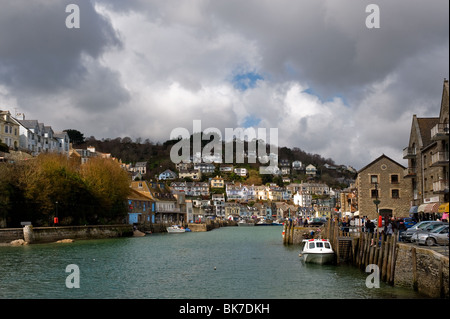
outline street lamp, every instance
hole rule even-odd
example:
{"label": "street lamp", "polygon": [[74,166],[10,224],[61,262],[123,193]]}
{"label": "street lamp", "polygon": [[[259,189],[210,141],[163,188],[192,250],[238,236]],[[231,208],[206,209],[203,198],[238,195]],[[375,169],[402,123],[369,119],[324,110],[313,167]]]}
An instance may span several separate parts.
{"label": "street lamp", "polygon": [[376,206],[376,210],[378,221],[378,227],[381,227],[379,220],[379,212],[378,205],[380,204],[380,200],[378,198],[378,190],[377,186],[378,184],[377,182],[373,183],[375,184],[375,200],[373,202]]}

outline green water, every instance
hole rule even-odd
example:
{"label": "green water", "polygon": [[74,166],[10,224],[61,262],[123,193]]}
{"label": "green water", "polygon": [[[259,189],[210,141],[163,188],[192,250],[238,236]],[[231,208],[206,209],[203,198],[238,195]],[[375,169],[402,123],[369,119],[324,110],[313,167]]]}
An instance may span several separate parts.
{"label": "green water", "polygon": [[[366,288],[367,273],[350,266],[317,265],[305,264],[299,259],[299,246],[283,246],[281,236],[282,227],[267,227],[226,227],[207,232],[176,234],[154,234],[143,237],[79,241],[68,244],[43,244],[14,247],[0,247],[0,298],[74,298],[78,299],[91,298],[101,299],[105,298],[138,299],[156,298],[171,299],[185,298],[190,299],[223,299],[252,298],[258,299],[349,298],[353,299],[380,298],[423,298],[412,290],[393,287],[382,283],[380,288]],[[66,278],[72,274],[65,269],[68,264],[76,264],[80,271],[80,288],[66,288]]]}

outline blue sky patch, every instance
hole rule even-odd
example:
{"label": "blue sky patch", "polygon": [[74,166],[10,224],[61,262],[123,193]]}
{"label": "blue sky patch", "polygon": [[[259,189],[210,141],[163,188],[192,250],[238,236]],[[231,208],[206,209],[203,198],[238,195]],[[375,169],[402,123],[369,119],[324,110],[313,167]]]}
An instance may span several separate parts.
{"label": "blue sky patch", "polygon": [[233,77],[232,82],[235,88],[240,89],[238,90],[244,91],[255,87],[258,80],[265,80],[262,76],[257,73],[253,72],[247,72],[249,73],[238,74]]}
{"label": "blue sky patch", "polygon": [[262,120],[252,115],[245,117],[243,124],[242,124],[244,128],[253,127],[257,126],[260,122]]}

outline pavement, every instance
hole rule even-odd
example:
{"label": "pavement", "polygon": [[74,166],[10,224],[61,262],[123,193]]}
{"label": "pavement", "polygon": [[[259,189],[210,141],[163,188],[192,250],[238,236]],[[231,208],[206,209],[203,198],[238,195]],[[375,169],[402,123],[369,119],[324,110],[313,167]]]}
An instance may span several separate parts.
{"label": "pavement", "polygon": [[443,255],[448,257],[449,255],[449,246],[447,245],[438,245],[432,246],[420,245],[416,243],[400,242],[400,243],[418,247],[432,250]]}

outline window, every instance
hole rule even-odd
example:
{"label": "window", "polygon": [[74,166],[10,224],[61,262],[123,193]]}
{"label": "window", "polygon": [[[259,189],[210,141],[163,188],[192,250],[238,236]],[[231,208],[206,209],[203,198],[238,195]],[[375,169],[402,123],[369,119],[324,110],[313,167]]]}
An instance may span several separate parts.
{"label": "window", "polygon": [[309,247],[310,249],[314,249],[315,247],[315,246],[314,242],[310,242],[312,243],[309,243]]}
{"label": "window", "polygon": [[372,184],[377,183],[378,183],[378,175],[370,175],[370,180]]}
{"label": "window", "polygon": [[393,174],[392,176],[391,174],[391,183],[395,184],[399,183],[399,176],[397,174]]}
{"label": "window", "polygon": [[399,190],[397,189],[392,189],[391,192],[391,197],[395,199],[398,199],[399,197]]}
{"label": "window", "polygon": [[371,197],[374,198],[378,198],[378,190],[376,189],[372,189],[371,192]]}

